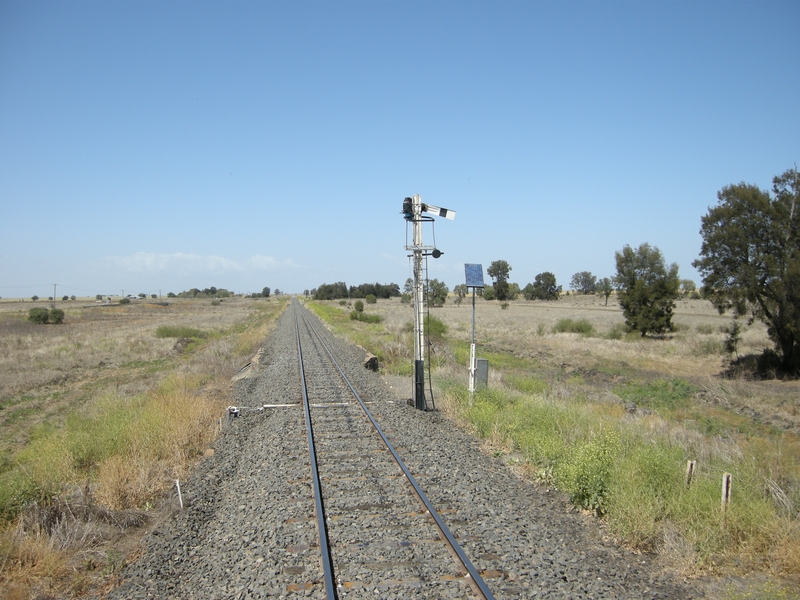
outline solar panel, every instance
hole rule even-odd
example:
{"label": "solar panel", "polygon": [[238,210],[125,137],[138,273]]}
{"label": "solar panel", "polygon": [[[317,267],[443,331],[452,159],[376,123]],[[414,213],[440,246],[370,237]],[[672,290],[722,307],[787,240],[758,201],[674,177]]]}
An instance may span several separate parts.
{"label": "solar panel", "polygon": [[485,287],[484,283],[482,265],[480,264],[465,264],[466,287],[482,288]]}

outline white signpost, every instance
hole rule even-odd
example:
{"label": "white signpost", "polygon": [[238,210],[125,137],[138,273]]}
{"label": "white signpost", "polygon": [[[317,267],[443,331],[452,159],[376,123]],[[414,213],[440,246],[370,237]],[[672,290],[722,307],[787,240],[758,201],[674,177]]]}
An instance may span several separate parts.
{"label": "white signpost", "polygon": [[433,218],[421,214],[424,212],[451,220],[455,219],[455,211],[422,203],[419,194],[404,199],[402,212],[406,220],[412,224],[412,244],[404,246],[406,250],[412,252],[414,281],[414,310],[415,314],[414,345],[414,375],[413,400],[416,408],[422,410],[428,410],[424,390],[424,355],[425,343],[424,320],[424,283],[423,256],[432,256],[438,259],[443,253],[434,246],[424,246],[422,238],[422,225],[424,221],[433,222]]}
{"label": "white signpost", "polygon": [[472,288],[472,324],[470,354],[469,369],[469,385],[470,399],[472,399],[474,392],[476,388],[475,384],[477,367],[477,361],[475,343],[475,300],[476,288],[484,288],[483,272],[481,264],[465,264],[465,270],[466,288]]}

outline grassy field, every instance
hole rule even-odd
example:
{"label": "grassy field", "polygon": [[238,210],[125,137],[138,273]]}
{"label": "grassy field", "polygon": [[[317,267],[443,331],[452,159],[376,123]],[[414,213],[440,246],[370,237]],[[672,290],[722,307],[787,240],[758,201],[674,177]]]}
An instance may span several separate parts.
{"label": "grassy field", "polygon": [[[737,577],[756,572],[768,582],[749,591],[744,583],[723,597],[798,597],[786,590],[800,580],[800,381],[754,380],[739,373],[723,376],[732,361],[724,349],[731,316],[721,316],[703,300],[678,301],[676,311],[677,332],[656,339],[624,334],[622,313],[612,296],[607,304],[593,296],[567,296],[556,302],[514,301],[507,306],[478,299],[476,315],[477,356],[490,359],[489,387],[470,400],[466,387],[471,323],[471,299],[430,311],[446,332],[433,339],[433,384],[437,407],[485,440],[488,451],[504,457],[519,475],[565,491],[575,506],[597,516],[610,535],[634,550],[658,553],[665,566],[689,577]],[[394,385],[406,386],[410,395],[412,309],[396,300],[382,300],[365,310],[383,317],[382,323],[369,325],[349,320],[349,306],[337,302],[309,303],[330,325],[379,357],[383,371]],[[739,356],[755,355],[771,345],[761,324],[744,325],[737,351]],[[732,474],[732,499],[723,512],[721,498],[723,474]],[[690,485],[685,484],[688,460],[697,461]]]}
{"label": "grassy field", "polygon": [[286,304],[283,300],[225,299],[221,301],[172,299],[166,305],[145,301],[123,306],[100,306],[89,300],[57,303],[67,313],[63,325],[36,325],[27,320],[28,309],[45,303],[3,301],[0,306],[0,477],[0,593],[3,598],[29,598],[42,593],[76,597],[111,580],[125,550],[124,532],[147,516],[157,518],[160,500],[177,479],[184,478],[218,432],[218,420],[230,402],[230,378],[249,360]]}

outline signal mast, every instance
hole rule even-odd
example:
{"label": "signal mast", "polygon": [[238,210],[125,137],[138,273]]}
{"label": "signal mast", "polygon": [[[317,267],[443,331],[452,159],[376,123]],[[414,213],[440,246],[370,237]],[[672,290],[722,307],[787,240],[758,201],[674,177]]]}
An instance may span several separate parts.
{"label": "signal mast", "polygon": [[414,382],[412,399],[416,408],[422,410],[428,410],[424,388],[424,356],[425,342],[424,319],[424,293],[425,271],[423,267],[423,256],[431,256],[437,260],[443,253],[435,247],[435,236],[433,246],[424,246],[422,239],[422,230],[423,222],[429,222],[433,225],[434,219],[421,213],[428,213],[451,220],[455,219],[455,211],[422,203],[420,194],[404,198],[402,213],[406,221],[412,223],[412,244],[404,246],[406,250],[412,252],[414,281]]}

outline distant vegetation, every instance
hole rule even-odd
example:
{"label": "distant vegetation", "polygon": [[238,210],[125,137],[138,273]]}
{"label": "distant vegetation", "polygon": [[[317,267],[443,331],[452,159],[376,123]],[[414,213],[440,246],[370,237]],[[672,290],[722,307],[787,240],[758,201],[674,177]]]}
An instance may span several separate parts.
{"label": "distant vegetation", "polygon": [[367,299],[367,296],[373,296],[377,299],[382,298],[386,299],[394,297],[399,297],[401,295],[399,285],[395,283],[386,284],[374,283],[375,284],[366,283],[348,288],[345,282],[338,282],[331,284],[322,284],[317,288],[310,290],[310,294],[314,300],[331,300],[351,298],[358,298]]}
{"label": "distant vegetation", "polygon": [[44,324],[59,324],[63,323],[65,314],[63,310],[55,308],[49,310],[42,307],[29,309],[28,316],[28,320],[33,323]]}

